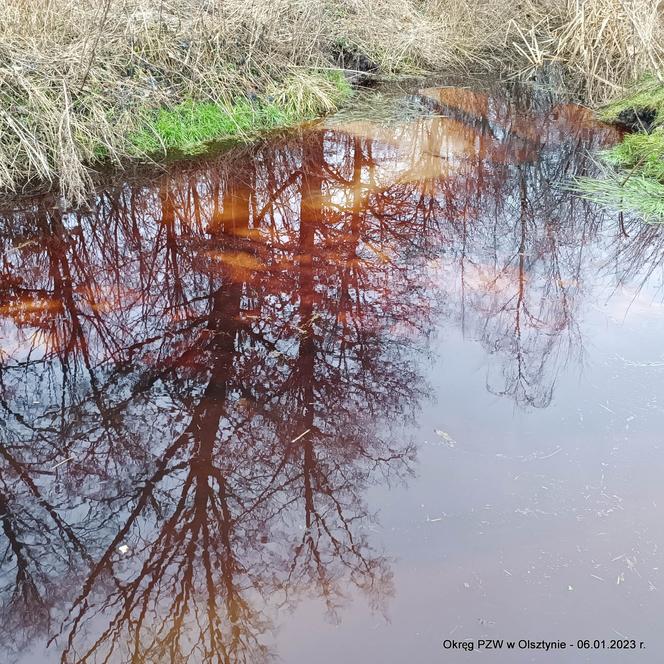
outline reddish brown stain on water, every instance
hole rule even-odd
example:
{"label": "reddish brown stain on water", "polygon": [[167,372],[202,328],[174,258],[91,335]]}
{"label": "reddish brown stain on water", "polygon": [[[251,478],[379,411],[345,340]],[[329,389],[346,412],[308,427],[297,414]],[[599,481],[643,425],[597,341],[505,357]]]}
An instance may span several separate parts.
{"label": "reddish brown stain on water", "polygon": [[[579,551],[594,549],[593,560],[611,559],[633,542],[621,521],[606,527],[612,543],[563,548],[589,503],[604,511],[611,498],[590,458],[574,456],[610,440],[590,405],[620,409],[589,387],[569,405],[560,384],[570,367],[582,366],[586,323],[603,305],[620,321],[623,292],[629,292],[634,312],[654,312],[638,296],[658,268],[659,230],[632,223],[628,239],[619,233],[612,215],[572,196],[562,185],[594,169],[592,153],[618,139],[617,131],[594,122],[588,110],[527,89],[504,95],[455,88],[427,89],[415,95],[430,112],[386,122],[363,120],[305,130],[197,163],[175,165],[154,180],[133,179],[99,191],[92,209],[61,213],[48,196],[2,212],[0,275],[0,419],[0,608],[0,647],[21,662],[260,662],[279,651],[288,662],[337,662],[335,651],[358,654],[351,661],[437,661],[441,639],[456,628],[471,635],[502,617],[501,631],[517,629],[517,604],[535,614],[549,599],[561,633],[580,618],[551,585],[570,555],[578,569],[587,563]],[[589,368],[594,386],[610,384],[601,368],[625,351],[611,348]],[[547,473],[547,464],[577,459],[560,479]],[[644,437],[653,429],[652,408],[638,411]],[[548,544],[541,550],[521,536],[526,529]],[[647,470],[639,469],[643,487],[655,487]],[[341,623],[332,637],[325,626],[331,617]],[[282,625],[289,637],[275,640],[271,632]],[[598,450],[603,463],[620,447]],[[388,625],[380,616],[393,609],[398,618]],[[595,346],[612,339],[613,332],[594,337]],[[410,487],[394,499],[386,487]],[[532,513],[540,516],[538,523],[517,521]],[[638,564],[650,564],[644,543]],[[629,515],[643,516],[627,498]],[[609,594],[603,605],[618,611]],[[380,639],[367,645],[374,627]]]}

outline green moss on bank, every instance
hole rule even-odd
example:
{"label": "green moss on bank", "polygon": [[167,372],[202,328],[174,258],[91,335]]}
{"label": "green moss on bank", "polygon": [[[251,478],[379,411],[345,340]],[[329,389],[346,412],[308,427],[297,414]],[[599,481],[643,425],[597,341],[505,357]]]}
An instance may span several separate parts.
{"label": "green moss on bank", "polygon": [[142,128],[129,136],[131,151],[136,155],[154,155],[175,152],[187,154],[196,154],[204,151],[207,144],[213,141],[232,139],[247,140],[269,131],[293,126],[336,110],[351,94],[351,87],[340,71],[306,72],[292,77],[260,96],[239,98],[224,104],[205,101],[187,100],[174,106],[144,113]]}

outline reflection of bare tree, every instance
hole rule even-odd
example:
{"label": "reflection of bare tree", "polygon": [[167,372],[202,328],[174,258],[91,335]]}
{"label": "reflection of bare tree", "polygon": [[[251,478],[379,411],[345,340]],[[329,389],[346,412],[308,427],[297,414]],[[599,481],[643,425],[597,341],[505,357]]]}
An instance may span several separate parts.
{"label": "reflection of bare tree", "polygon": [[[27,641],[48,631],[64,662],[123,661],[257,662],[269,657],[266,638],[277,607],[294,604],[304,593],[318,596],[333,617],[354,587],[379,610],[393,591],[389,561],[368,539],[369,510],[363,499],[370,484],[408,475],[415,451],[394,425],[413,416],[425,391],[416,355],[443,309],[492,354],[488,388],[523,405],[546,406],[551,399],[558,370],[581,345],[576,318],[588,263],[584,260],[600,224],[590,208],[553,186],[585,167],[585,150],[604,136],[590,131],[582,111],[541,98],[503,102],[487,95],[446,90],[433,100],[447,117],[430,117],[389,128],[358,124],[310,132],[201,166],[179,167],[153,185],[140,182],[101,192],[92,213],[63,213],[42,198],[3,218],[0,270],[1,389],[0,492],[0,607],[3,643]],[[628,260],[638,264],[638,247]]]}
{"label": "reflection of bare tree", "polygon": [[431,247],[435,256],[442,248],[444,275],[441,279],[447,306],[459,317],[464,334],[477,338],[494,358],[488,369],[487,388],[524,406],[546,406],[552,398],[557,373],[573,355],[582,352],[576,317],[581,293],[585,244],[597,236],[599,218],[591,206],[572,197],[559,186],[572,176],[591,167],[588,152],[613,137],[613,130],[597,128],[587,110],[568,104],[559,104],[550,93],[514,90],[509,100],[467,90],[440,88],[424,90],[421,95],[439,116],[388,128],[351,122],[346,130],[355,135],[369,135],[374,139],[372,150],[377,166],[373,177],[378,193],[366,201],[374,213],[395,227],[402,222],[420,226],[424,237],[435,240]]}
{"label": "reflection of bare tree", "polygon": [[451,259],[446,267],[450,300],[456,300],[463,331],[478,339],[496,361],[488,366],[487,388],[526,406],[545,407],[552,399],[557,372],[573,355],[581,353],[581,341],[576,317],[582,291],[585,245],[596,237],[599,219],[591,206],[570,196],[559,185],[589,166],[588,150],[610,138],[611,131],[594,128],[586,110],[556,102],[547,94],[520,95],[518,89],[508,103],[475,93],[447,89],[427,91],[427,95],[447,117],[480,127],[480,139],[465,142],[465,159],[459,161],[460,182],[445,178],[436,199],[446,201],[446,209],[440,213],[451,221]]}
{"label": "reflection of bare tree", "polygon": [[[501,257],[503,262],[499,264],[494,255],[492,282],[493,297],[480,296],[487,308],[482,310],[485,316],[480,337],[485,346],[510,358],[501,368],[501,387],[495,388],[495,378],[489,374],[489,389],[503,395],[510,395],[519,403],[539,407],[548,406],[553,395],[556,373],[570,354],[581,350],[580,338],[574,314],[580,265],[567,255],[554,220],[541,223],[534,216],[540,211],[532,207],[526,167],[519,167],[519,207],[518,222],[515,226],[511,254]],[[539,182],[535,184],[540,192],[545,185]]]}
{"label": "reflection of bare tree", "polygon": [[[601,266],[601,273],[611,277],[611,283],[614,289],[625,287],[632,288],[634,298],[641,289],[647,286],[650,281],[661,292],[662,282],[661,275],[664,264],[664,234],[661,226],[644,224],[640,219],[629,219],[621,228],[627,227],[627,236],[622,232],[616,232],[608,239],[604,248],[604,254],[609,257],[603,260]],[[619,218],[618,225],[622,224]]]}
{"label": "reflection of bare tree", "polygon": [[[78,576],[80,591],[52,640],[62,648],[62,661],[259,661],[268,655],[262,636],[271,626],[270,610],[305,593],[320,595],[334,614],[351,583],[379,607],[392,590],[388,561],[367,539],[363,525],[370,517],[361,495],[372,482],[409,472],[413,447],[381,432],[381,424],[395,414],[412,414],[422,390],[412,355],[418,338],[394,329],[407,318],[426,326],[425,302],[412,287],[420,268],[397,263],[400,240],[363,208],[362,169],[371,162],[366,141],[352,140],[348,158],[325,170],[323,136],[311,135],[300,141],[260,151],[243,169],[163,180],[156,192],[150,189],[101,194],[96,218],[61,218],[56,225],[38,207],[23,214],[47,241],[26,248],[5,261],[4,325],[15,346],[3,349],[3,410],[22,470],[13,473],[47,496],[27,542],[43,529],[54,545],[46,553],[34,543],[9,548],[3,568],[19,565],[15,586],[26,600],[16,620],[28,622],[45,599],[45,586],[56,586],[55,547],[64,540],[72,559],[56,568]],[[379,254],[364,244],[373,241],[392,253],[391,280]],[[26,576],[24,559],[32,560],[43,577],[39,585]],[[22,383],[39,398],[29,404],[17,394]],[[51,507],[52,480],[58,483],[59,502]],[[5,513],[10,544],[16,526]],[[132,556],[122,557],[119,546],[128,545]],[[50,470],[66,459],[66,472]],[[41,270],[45,260],[58,269]]]}

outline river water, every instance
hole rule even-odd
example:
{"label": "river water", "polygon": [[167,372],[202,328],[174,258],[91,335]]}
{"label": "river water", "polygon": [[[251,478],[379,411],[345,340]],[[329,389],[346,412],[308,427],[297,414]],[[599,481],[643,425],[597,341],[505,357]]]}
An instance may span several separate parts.
{"label": "river water", "polygon": [[[53,196],[24,199],[0,213],[0,662],[213,662],[258,664],[272,657],[289,664],[486,662],[662,662],[664,451],[664,236],[659,228],[603,210],[569,193],[572,177],[593,171],[597,150],[618,140],[616,130],[595,123],[590,112],[537,88],[502,89],[428,88],[391,97],[386,117],[344,116],[254,145],[101,186],[90,210],[65,210]],[[477,650],[477,639],[515,640],[515,649]],[[517,644],[519,640],[566,642],[565,650],[546,651]]]}

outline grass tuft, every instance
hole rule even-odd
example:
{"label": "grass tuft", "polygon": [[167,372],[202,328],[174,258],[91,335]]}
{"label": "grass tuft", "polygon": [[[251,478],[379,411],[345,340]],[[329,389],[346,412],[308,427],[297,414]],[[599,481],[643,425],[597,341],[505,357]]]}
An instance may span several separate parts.
{"label": "grass tuft", "polygon": [[252,100],[244,97],[227,104],[187,100],[172,107],[145,114],[142,128],[128,136],[135,156],[164,154],[174,151],[189,155],[201,153],[210,141],[233,139],[245,140],[270,130],[292,126],[328,113],[338,108],[351,94],[351,87],[341,72],[301,72],[296,76],[292,76],[280,85],[272,85],[267,94]]}
{"label": "grass tuft", "polygon": [[634,169],[642,176],[655,179],[664,182],[664,129],[659,129],[650,134],[639,133],[626,135],[619,144],[603,153],[604,160],[611,165],[627,169]]}
{"label": "grass tuft", "polygon": [[655,77],[648,77],[624,97],[605,106],[599,113],[601,120],[612,122],[622,122],[624,117],[629,116],[638,126],[640,117],[646,110],[656,128],[649,133],[641,132],[625,134],[620,143],[600,154],[602,161],[613,168],[613,172],[605,172],[603,178],[580,178],[576,184],[579,193],[591,200],[624,211],[635,211],[650,222],[664,222],[664,125],[664,86]]}
{"label": "grass tuft", "polygon": [[135,150],[135,155],[164,153],[174,150],[187,154],[194,154],[202,150],[206,142],[222,136],[229,136],[249,130],[254,113],[250,104],[244,100],[236,103],[230,110],[226,111],[220,106],[211,102],[198,102],[187,100],[171,108],[161,109],[153,114],[145,114],[145,128],[130,135],[129,139]]}
{"label": "grass tuft", "polygon": [[603,178],[577,178],[574,189],[585,198],[602,205],[627,212],[637,212],[649,223],[664,223],[664,184],[651,178],[640,175],[635,175],[626,179],[619,180],[614,176]]}
{"label": "grass tuft", "polygon": [[601,108],[597,116],[603,121],[611,123],[618,121],[622,113],[632,110],[639,111],[653,109],[656,113],[656,124],[664,124],[664,83],[654,76],[649,76],[644,78],[630,91],[625,95]]}

